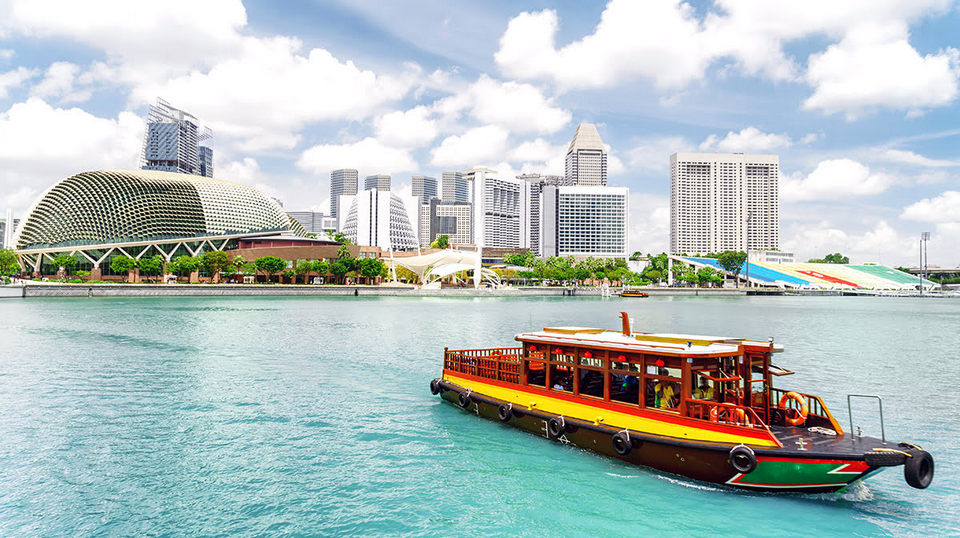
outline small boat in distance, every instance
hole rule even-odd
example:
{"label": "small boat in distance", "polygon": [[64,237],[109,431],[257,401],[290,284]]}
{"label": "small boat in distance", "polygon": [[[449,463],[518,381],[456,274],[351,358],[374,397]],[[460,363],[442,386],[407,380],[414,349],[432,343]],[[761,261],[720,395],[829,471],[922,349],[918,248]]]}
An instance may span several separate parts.
{"label": "small boat in distance", "polygon": [[646,292],[642,291],[638,289],[628,289],[626,288],[621,291],[619,295],[622,297],[635,297],[644,298],[650,295]]}
{"label": "small boat in distance", "polygon": [[773,387],[773,379],[794,373],[771,363],[772,356],[784,349],[770,341],[674,334],[632,333],[626,313],[622,313],[622,331],[577,327],[555,327],[516,335],[521,347],[453,350],[445,349],[442,377],[430,381],[431,393],[473,414],[510,425],[544,437],[657,470],[717,484],[762,491],[830,492],[841,490],[885,467],[902,465],[906,482],[916,488],[928,488],[934,476],[933,456],[912,443],[887,441],[884,432],[880,439],[844,431],[819,396]]}

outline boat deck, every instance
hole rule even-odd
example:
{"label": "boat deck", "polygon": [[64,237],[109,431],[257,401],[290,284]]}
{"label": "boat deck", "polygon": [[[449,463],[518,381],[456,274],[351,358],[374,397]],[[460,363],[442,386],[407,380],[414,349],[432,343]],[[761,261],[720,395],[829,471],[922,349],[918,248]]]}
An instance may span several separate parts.
{"label": "boat deck", "polygon": [[885,445],[879,438],[864,436],[860,437],[847,434],[833,436],[809,431],[807,428],[795,427],[770,426],[770,430],[784,446],[776,451],[794,454],[821,454],[827,457],[862,456],[866,452],[876,448],[883,448],[900,449],[897,442],[888,440]]}

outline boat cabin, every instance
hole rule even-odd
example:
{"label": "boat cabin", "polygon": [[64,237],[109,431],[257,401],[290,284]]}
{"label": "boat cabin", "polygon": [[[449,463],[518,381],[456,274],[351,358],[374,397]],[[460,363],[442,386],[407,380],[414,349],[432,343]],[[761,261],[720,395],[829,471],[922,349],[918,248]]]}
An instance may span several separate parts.
{"label": "boat cabin", "polygon": [[[481,350],[446,351],[445,368],[449,371],[507,384],[524,386],[525,390],[578,401],[611,404],[618,409],[639,414],[657,413],[751,428],[773,426],[821,426],[843,432],[817,396],[803,394],[794,399],[783,397],[788,392],[773,387],[773,378],[794,373],[771,364],[772,357],[784,348],[772,342],[695,335],[631,333],[626,320],[622,332],[580,327],[556,327],[516,335],[522,347]],[[798,424],[799,409],[806,405],[808,416]]]}

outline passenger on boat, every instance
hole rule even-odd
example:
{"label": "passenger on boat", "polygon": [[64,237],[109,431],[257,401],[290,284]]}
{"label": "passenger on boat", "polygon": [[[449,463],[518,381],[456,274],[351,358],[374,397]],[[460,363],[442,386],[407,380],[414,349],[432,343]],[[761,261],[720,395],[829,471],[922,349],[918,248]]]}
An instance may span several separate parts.
{"label": "passenger on boat", "polygon": [[[656,395],[656,407],[660,409],[670,409],[677,406],[676,399],[678,395],[678,391],[675,387],[676,383],[662,380],[658,380],[654,387],[654,391]],[[668,375],[666,368],[661,368],[658,373],[664,376]]]}
{"label": "passenger on boat", "polygon": [[694,393],[694,398],[701,400],[713,400],[713,389],[709,383],[706,379],[701,379],[699,387]]}

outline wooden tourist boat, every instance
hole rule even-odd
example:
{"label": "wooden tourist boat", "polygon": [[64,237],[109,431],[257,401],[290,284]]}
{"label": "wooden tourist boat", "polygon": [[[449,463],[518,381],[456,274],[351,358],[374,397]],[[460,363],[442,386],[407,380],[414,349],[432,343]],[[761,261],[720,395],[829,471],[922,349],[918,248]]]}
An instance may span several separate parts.
{"label": "wooden tourist boat", "polygon": [[624,289],[618,294],[622,297],[635,297],[644,298],[650,295],[646,292],[635,289]]}
{"label": "wooden tourist boat", "polygon": [[916,446],[845,432],[818,396],[773,387],[773,378],[794,373],[771,364],[771,357],[783,347],[770,342],[734,338],[642,333],[632,334],[626,313],[622,313],[623,331],[570,327],[548,328],[515,336],[521,347],[444,351],[443,376],[430,382],[431,392],[477,416],[506,423],[529,432],[636,464],[702,481],[755,490],[819,492],[838,491],[887,466],[903,466],[905,479],[912,487],[927,488],[934,474],[933,456]]}

